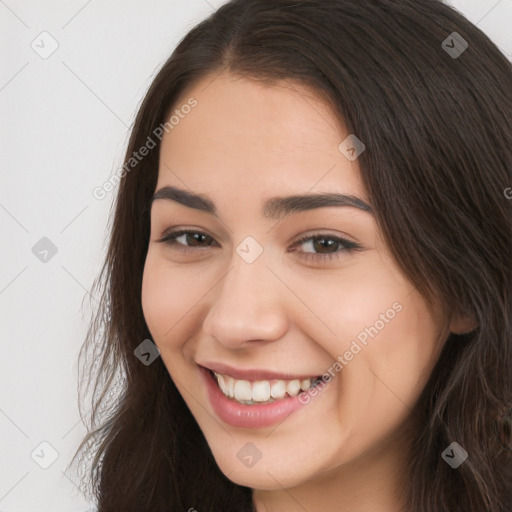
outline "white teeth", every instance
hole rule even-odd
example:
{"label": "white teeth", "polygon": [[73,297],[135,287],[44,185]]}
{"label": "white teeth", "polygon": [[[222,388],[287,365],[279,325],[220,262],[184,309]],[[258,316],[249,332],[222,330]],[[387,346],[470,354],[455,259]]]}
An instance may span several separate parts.
{"label": "white teeth", "polygon": [[252,400],[260,402],[268,401],[271,396],[271,392],[270,383],[267,381],[258,381],[253,384],[252,389]]}
{"label": "white teeth", "polygon": [[301,383],[300,381],[296,379],[296,380],[289,381],[287,385],[287,392],[291,397],[296,396],[299,392],[301,388]]}
{"label": "white teeth", "polygon": [[312,386],[312,378],[307,378],[301,380],[297,379],[289,381],[281,380],[275,380],[271,381],[265,380],[252,382],[245,380],[237,380],[229,376],[215,373],[219,387],[224,395],[227,397],[246,404],[259,403],[270,403],[276,400],[285,398],[287,394],[291,397],[296,396],[302,391],[306,391]]}
{"label": "white teeth", "polygon": [[236,380],[234,388],[234,396],[237,401],[248,401],[252,399],[252,395],[251,384],[249,381],[243,380]]}
{"label": "white teeth", "polygon": [[233,378],[227,377],[225,377],[225,379],[227,386],[227,394],[229,398],[233,398],[235,397],[234,386],[235,382]]}
{"label": "white teeth", "polygon": [[271,387],[271,397],[275,399],[281,399],[285,396],[286,392],[286,385],[285,381],[281,380],[277,380]]}
{"label": "white teeth", "polygon": [[219,386],[224,394],[227,395],[228,393],[228,389],[226,383],[225,384],[225,379],[223,375],[217,375],[218,382]]}
{"label": "white teeth", "polygon": [[303,392],[304,391],[308,390],[311,386],[311,379],[309,378],[302,380],[300,384],[300,388]]}

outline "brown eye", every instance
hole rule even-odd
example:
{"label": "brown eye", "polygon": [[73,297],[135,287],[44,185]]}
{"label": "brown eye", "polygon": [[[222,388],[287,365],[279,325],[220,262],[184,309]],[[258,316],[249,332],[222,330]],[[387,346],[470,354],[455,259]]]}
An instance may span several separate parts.
{"label": "brown eye", "polygon": [[315,251],[319,253],[325,253],[336,252],[336,251],[340,244],[340,242],[336,241],[331,238],[324,237],[318,238],[320,237],[316,237],[312,239],[312,245]]}
{"label": "brown eye", "polygon": [[309,260],[314,263],[320,263],[324,260],[337,259],[347,255],[355,251],[361,250],[363,247],[359,244],[350,240],[329,234],[319,234],[315,235],[307,235],[301,238],[292,245],[290,252],[295,252],[299,254],[302,259]]}
{"label": "brown eye", "polygon": [[164,243],[167,245],[172,246],[180,250],[191,250],[187,248],[195,248],[208,247],[212,245],[214,241],[212,237],[204,233],[190,230],[179,230],[175,231],[165,232],[161,238],[156,241],[159,243]]}
{"label": "brown eye", "polygon": [[[207,241],[211,240],[211,237],[202,233],[189,232],[180,236],[175,238],[175,240],[182,239],[186,242],[187,245],[192,246],[201,246]],[[211,244],[206,244],[209,245]]]}

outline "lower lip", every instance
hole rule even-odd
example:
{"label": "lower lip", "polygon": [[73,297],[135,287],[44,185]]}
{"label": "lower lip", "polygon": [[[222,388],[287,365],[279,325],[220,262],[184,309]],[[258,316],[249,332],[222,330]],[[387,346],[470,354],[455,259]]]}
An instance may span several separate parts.
{"label": "lower lip", "polygon": [[261,428],[271,426],[282,421],[293,412],[304,406],[299,400],[297,396],[279,400],[269,404],[253,405],[249,405],[241,404],[225,396],[220,389],[215,378],[211,372],[202,367],[198,367],[206,385],[209,398],[212,406],[216,414],[225,422],[235,427],[254,428]]}

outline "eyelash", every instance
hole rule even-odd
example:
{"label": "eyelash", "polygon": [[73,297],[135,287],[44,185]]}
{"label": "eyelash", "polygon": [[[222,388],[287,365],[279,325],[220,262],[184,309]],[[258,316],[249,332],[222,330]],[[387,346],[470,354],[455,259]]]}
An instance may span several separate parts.
{"label": "eyelash", "polygon": [[[326,260],[337,259],[344,253],[351,253],[362,249],[361,245],[355,242],[333,235],[320,233],[313,235],[305,235],[293,242],[292,247],[300,246],[304,242],[312,240],[331,240],[343,247],[339,250],[331,253],[301,253],[301,257],[307,260]],[[203,249],[200,247],[196,248],[192,248],[176,242],[176,238],[182,235],[191,234],[205,236],[212,240],[211,236],[203,232],[191,230],[182,229],[180,230],[164,232],[161,238],[155,241],[158,243],[163,243],[185,253],[192,253]],[[289,252],[295,252],[294,250]]]}

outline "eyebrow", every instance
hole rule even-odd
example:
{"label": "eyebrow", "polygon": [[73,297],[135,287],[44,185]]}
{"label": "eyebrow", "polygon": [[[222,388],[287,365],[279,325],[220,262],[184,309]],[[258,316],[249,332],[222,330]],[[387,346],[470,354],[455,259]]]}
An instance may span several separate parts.
{"label": "eyebrow", "polygon": [[[264,204],[262,212],[265,217],[271,219],[277,219],[286,214],[301,212],[318,208],[335,206],[340,207],[354,207],[366,212],[373,214],[371,206],[361,199],[355,196],[338,193],[323,193],[319,194],[294,195],[285,197],[273,197],[266,200]],[[151,206],[155,200],[163,199],[177,202],[185,206],[212,214],[217,216],[217,210],[213,201],[204,195],[193,193],[176,187],[166,186],[157,190],[151,199]]]}

